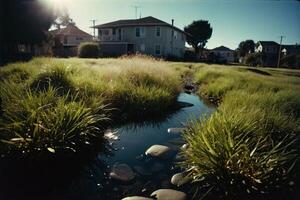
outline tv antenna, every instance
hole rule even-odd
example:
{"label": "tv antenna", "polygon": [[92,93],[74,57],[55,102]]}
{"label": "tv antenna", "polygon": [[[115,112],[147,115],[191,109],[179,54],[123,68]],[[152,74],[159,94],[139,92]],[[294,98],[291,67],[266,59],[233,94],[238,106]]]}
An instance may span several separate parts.
{"label": "tv antenna", "polygon": [[[135,17],[137,20],[138,10],[140,8],[142,7],[140,6],[134,5],[136,6],[133,6],[135,10]],[[140,13],[140,15],[141,15],[141,14]]]}
{"label": "tv antenna", "polygon": [[94,40],[96,38],[95,33],[95,24],[97,20],[95,19],[91,19],[93,20],[89,20],[92,22],[93,26],[92,29],[93,27],[93,34]]}

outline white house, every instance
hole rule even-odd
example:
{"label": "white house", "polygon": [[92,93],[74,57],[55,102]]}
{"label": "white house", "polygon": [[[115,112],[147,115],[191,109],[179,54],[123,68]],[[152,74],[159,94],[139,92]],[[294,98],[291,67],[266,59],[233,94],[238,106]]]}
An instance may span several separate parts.
{"label": "white house", "polygon": [[135,53],[139,52],[140,53],[154,56],[159,57],[166,57],[170,56],[183,57],[185,48],[186,36],[185,32],[176,27],[171,24],[165,22],[150,16],[148,17],[138,19],[120,20],[99,25],[92,27],[98,29],[98,37],[100,41],[101,48],[103,55],[110,56],[116,56],[126,54]]}

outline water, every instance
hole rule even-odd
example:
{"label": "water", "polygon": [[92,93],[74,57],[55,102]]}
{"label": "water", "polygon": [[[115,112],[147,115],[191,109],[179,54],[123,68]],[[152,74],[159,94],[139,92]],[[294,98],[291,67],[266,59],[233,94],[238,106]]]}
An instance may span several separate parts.
{"label": "water", "polygon": [[[111,150],[108,154],[98,154],[95,159],[78,170],[69,170],[69,173],[64,172],[57,174],[57,178],[53,177],[52,182],[42,178],[47,172],[42,173],[39,181],[25,180],[19,180],[26,178],[17,176],[11,183],[15,188],[22,187],[22,184],[16,185],[16,182],[20,181],[30,186],[29,188],[38,187],[33,193],[27,192],[22,193],[20,200],[27,196],[31,199],[92,199],[106,199],[115,200],[128,196],[134,195],[149,196],[154,190],[162,188],[172,188],[188,192],[187,188],[177,188],[170,184],[170,179],[174,173],[182,171],[175,163],[175,158],[167,160],[161,160],[150,158],[145,155],[145,151],[152,145],[157,144],[169,146],[176,151],[183,143],[180,133],[168,133],[167,130],[172,127],[182,127],[189,119],[206,115],[208,115],[215,109],[204,104],[204,102],[195,95],[182,93],[178,98],[178,101],[194,104],[190,107],[185,107],[163,119],[152,121],[146,121],[139,123],[132,123],[112,128],[119,135],[119,140],[113,140],[109,141]],[[144,169],[149,175],[142,175],[135,171],[137,175],[134,180],[128,183],[123,183],[110,179],[108,175],[112,166],[117,163],[124,163],[128,165],[133,169],[137,167]],[[0,199],[8,199],[10,194],[5,194],[2,198],[0,189]],[[43,190],[38,190],[41,192],[36,192],[41,184],[45,184]],[[2,184],[9,190],[7,183],[1,183],[0,187],[3,189]],[[53,169],[48,169],[50,173]]]}

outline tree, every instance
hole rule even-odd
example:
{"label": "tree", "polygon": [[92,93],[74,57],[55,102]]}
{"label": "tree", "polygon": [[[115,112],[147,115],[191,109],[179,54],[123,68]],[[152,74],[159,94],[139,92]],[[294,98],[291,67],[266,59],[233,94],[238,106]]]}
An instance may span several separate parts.
{"label": "tree", "polygon": [[46,33],[54,21],[56,17],[54,13],[54,7],[50,1],[30,0],[0,0],[0,42],[1,46],[0,51],[0,64],[18,59],[19,59],[18,49],[20,45],[25,45],[30,47],[32,55],[34,45],[42,43],[46,38]]}
{"label": "tree", "polygon": [[55,28],[59,28],[58,29],[62,26],[75,25],[75,23],[71,17],[70,16],[66,8],[61,9],[63,10],[58,10],[56,15],[57,17],[58,18],[54,21],[53,25],[57,27]]}
{"label": "tree", "polygon": [[197,20],[199,21],[194,21],[189,25],[185,27],[184,26],[184,31],[189,34],[187,34],[187,43],[191,45],[195,50],[196,55],[200,54],[199,53],[199,50],[202,50],[205,46],[207,42],[208,39],[210,39],[213,30],[209,22],[204,20]]}
{"label": "tree", "polygon": [[238,55],[241,57],[243,57],[250,53],[253,53],[255,48],[255,44],[253,40],[247,40],[240,42],[240,43],[237,50],[238,51]]}

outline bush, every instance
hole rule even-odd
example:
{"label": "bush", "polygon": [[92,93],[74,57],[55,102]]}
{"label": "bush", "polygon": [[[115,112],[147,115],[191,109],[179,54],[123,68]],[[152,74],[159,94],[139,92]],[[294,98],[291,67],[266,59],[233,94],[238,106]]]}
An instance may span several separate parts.
{"label": "bush", "polygon": [[100,51],[100,49],[99,44],[90,42],[85,42],[87,43],[81,43],[78,49],[78,57],[83,58],[95,58],[99,57]]}
{"label": "bush", "polygon": [[32,93],[29,87],[8,82],[1,85],[0,95],[3,99],[4,112],[0,119],[0,144],[0,149],[2,154],[11,153],[17,153],[30,154],[40,152],[50,152],[52,153],[66,151],[71,151],[76,152],[80,150],[83,145],[87,146],[94,143],[102,137],[104,123],[108,120],[104,114],[98,114],[100,110],[104,108],[100,104],[97,109],[93,109],[86,107],[84,103],[75,99],[71,99],[67,96],[58,96],[56,90],[50,85],[47,91],[40,91]]}
{"label": "bush", "polygon": [[[253,198],[262,193],[269,193],[276,190],[276,188],[285,188],[291,180],[290,173],[297,157],[295,145],[295,135],[288,133],[281,133],[281,139],[273,138],[274,132],[278,131],[275,127],[267,126],[264,117],[274,113],[267,112],[259,109],[249,110],[242,109],[238,110],[233,111],[229,110],[224,110],[214,113],[211,117],[204,121],[197,121],[190,124],[184,135],[184,136],[190,147],[183,153],[187,159],[184,163],[185,168],[189,170],[190,174],[196,184],[208,185],[206,189],[213,188],[212,194],[223,199],[227,198],[234,199],[244,197],[248,195]],[[272,125],[272,120],[268,122]]]}
{"label": "bush", "polygon": [[261,61],[262,57],[261,53],[250,53],[252,54],[247,54],[244,58],[244,64],[251,66],[256,66],[261,64]]}

